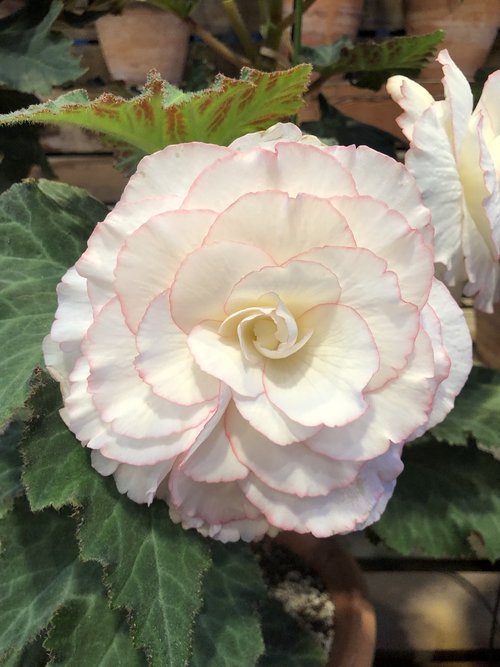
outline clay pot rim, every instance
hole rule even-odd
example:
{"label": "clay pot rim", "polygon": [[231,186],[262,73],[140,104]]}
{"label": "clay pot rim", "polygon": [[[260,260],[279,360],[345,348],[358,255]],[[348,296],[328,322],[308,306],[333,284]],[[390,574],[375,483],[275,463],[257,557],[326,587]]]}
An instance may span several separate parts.
{"label": "clay pot rim", "polygon": [[332,647],[325,667],[372,667],[376,643],[376,617],[374,608],[369,599],[364,575],[352,555],[340,545],[338,539],[334,537],[319,539],[309,534],[302,535],[295,533],[282,532],[275,538],[275,542],[286,547],[302,559],[306,565],[317,572],[324,584],[327,592],[335,607],[335,635]]}

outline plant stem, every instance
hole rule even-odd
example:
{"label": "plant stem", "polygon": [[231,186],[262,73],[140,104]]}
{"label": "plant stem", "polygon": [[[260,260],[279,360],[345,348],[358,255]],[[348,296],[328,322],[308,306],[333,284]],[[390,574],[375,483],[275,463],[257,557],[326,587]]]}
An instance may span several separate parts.
{"label": "plant stem", "polygon": [[295,65],[300,61],[300,57],[302,34],[303,0],[295,0],[294,5],[294,17],[293,40],[293,47],[292,64]]}
{"label": "plant stem", "polygon": [[252,62],[255,65],[258,58],[258,50],[244,21],[235,0],[223,0],[223,7],[230,21],[231,25],[237,36],[247,56]]}
{"label": "plant stem", "polygon": [[[292,12],[287,16],[280,21],[279,27],[281,31],[285,30],[288,27],[293,26],[295,19],[295,12]],[[302,14],[304,13],[313,5],[316,0],[303,0]]]}
{"label": "plant stem", "polygon": [[201,26],[194,20],[190,17],[184,19],[189,26],[192,33],[195,34],[202,39],[205,44],[219,55],[232,64],[239,68],[252,65],[252,62],[248,59],[238,54],[228,47],[208,31]]}

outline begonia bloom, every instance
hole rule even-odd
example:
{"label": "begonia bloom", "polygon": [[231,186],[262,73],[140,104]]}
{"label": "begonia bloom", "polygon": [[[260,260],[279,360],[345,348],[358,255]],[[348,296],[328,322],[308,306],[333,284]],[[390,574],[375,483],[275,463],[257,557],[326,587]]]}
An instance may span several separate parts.
{"label": "begonia bloom", "polygon": [[444,418],[465,381],[471,362],[470,338],[461,312],[444,286],[433,278],[433,229],[413,179],[404,166],[365,147],[328,147],[289,124],[280,124],[265,132],[248,135],[225,147],[196,143],[174,145],[143,159],[114,210],[96,228],[81,259],[64,276],[58,288],[59,305],[52,329],[44,344],[46,365],[61,384],[64,401],[62,417],[80,441],[92,450],[92,464],[102,475],[114,475],[118,490],[141,504],[164,498],[174,521],[223,541],[251,540],[286,529],[323,537],[361,528],[380,518],[401,470],[401,444]]}
{"label": "begonia bloom", "polygon": [[422,192],[425,204],[431,209],[435,232],[437,275],[459,295],[474,296],[474,307],[487,312],[493,312],[493,304],[500,300],[500,70],[489,76],[479,101],[474,110],[471,87],[446,50],[442,50],[437,59],[443,67],[445,100],[437,101],[419,84],[405,77],[395,76],[388,79],[387,90],[404,111],[397,121],[411,144],[404,161],[415,178]]}

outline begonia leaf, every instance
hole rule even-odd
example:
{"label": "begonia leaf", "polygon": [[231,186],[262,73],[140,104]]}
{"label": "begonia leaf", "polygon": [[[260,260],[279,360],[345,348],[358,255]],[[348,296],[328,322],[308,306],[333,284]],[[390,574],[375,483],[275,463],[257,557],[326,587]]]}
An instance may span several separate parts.
{"label": "begonia leaf", "polygon": [[211,545],[213,565],[207,573],[204,584],[205,601],[197,622],[194,638],[191,667],[238,667],[242,665],[254,665],[263,652],[264,648],[257,608],[267,595],[259,568],[247,545],[238,544],[226,545],[214,541]]}
{"label": "begonia leaf", "polygon": [[432,57],[438,44],[442,41],[444,34],[442,29],[426,35],[394,37],[378,42],[364,41],[353,44],[344,39],[329,45],[305,48],[303,52],[304,58],[313,64],[315,69],[320,72],[322,76],[328,76],[336,74],[349,74],[350,81],[358,86],[378,90],[389,76],[397,74],[409,76],[416,76],[424,65],[428,63]]}
{"label": "begonia leaf", "polygon": [[134,648],[127,624],[125,613],[110,608],[106,599],[104,588],[97,579],[93,587],[96,590],[78,599],[72,600],[56,612],[51,621],[47,638],[44,643],[45,648],[49,650],[51,658],[48,662],[49,666],[64,665],[74,667],[87,667],[97,665],[101,667],[115,667],[120,664],[129,667],[146,667],[147,661],[144,652]]}
{"label": "begonia leaf", "polygon": [[35,2],[30,0],[24,8],[12,15],[0,20],[0,83],[20,91],[42,95],[50,93],[51,88],[76,79],[84,73],[77,58],[70,53],[71,41],[59,34],[51,32],[52,27],[63,7],[61,0],[39,0]]}
{"label": "begonia leaf", "polygon": [[106,217],[107,208],[80,189],[57,183],[42,180],[15,185],[0,196],[0,347],[2,351],[0,363],[0,428],[24,405],[29,393],[30,380],[34,369],[42,360],[41,343],[50,328],[56,307],[56,285],[69,266],[73,264],[85,248],[86,241],[96,222]]}
{"label": "begonia leaf", "polygon": [[23,425],[19,422],[14,422],[6,428],[5,432],[0,434],[0,518],[11,509],[14,498],[22,493],[21,476],[22,462],[18,447],[23,430]]}
{"label": "begonia leaf", "polygon": [[447,558],[461,558],[475,555],[469,541],[472,536],[482,544],[481,551],[492,561],[500,557],[500,462],[488,454],[471,447],[454,447],[428,437],[406,446],[403,457],[405,469],[398,480],[394,494],[380,521],[373,525],[373,530],[389,546],[404,555],[420,555]]}
{"label": "begonia leaf", "polygon": [[285,665],[289,667],[322,667],[326,661],[325,652],[316,636],[311,632],[305,629],[293,618],[285,612],[281,603],[271,598],[262,610],[263,633],[266,647],[266,651],[259,662],[259,667],[281,667]]}
{"label": "begonia leaf", "polygon": [[65,426],[58,413],[61,402],[58,385],[48,379],[46,384],[32,399],[33,413],[41,416],[32,423],[31,433],[26,437],[23,447],[26,466],[23,478],[32,509],[36,510],[47,506],[60,507],[65,504],[83,505],[83,520],[79,530],[80,550],[83,560],[96,560],[106,566],[106,581],[113,606],[132,610],[135,645],[146,649],[152,665],[185,665],[190,653],[195,618],[202,604],[202,579],[211,562],[208,542],[192,531],[188,532],[170,522],[165,504],[157,502],[148,508],[134,503],[118,493],[112,480],[103,478],[90,467],[90,451],[83,448]]}
{"label": "begonia leaf", "polygon": [[78,560],[78,549],[75,537],[75,523],[69,516],[50,510],[35,514],[30,512],[25,500],[16,501],[16,507],[0,521],[0,538],[2,549],[0,556],[0,639],[0,662],[11,653],[21,652],[48,624],[54,612],[69,600],[85,596],[89,586],[95,586],[100,583],[101,567],[95,563],[83,563]]}
{"label": "begonia leaf", "polygon": [[219,74],[211,88],[193,93],[185,93],[161,79],[158,73],[151,72],[142,94],[129,100],[107,93],[92,101],[84,90],[71,91],[52,101],[0,116],[0,125],[12,125],[25,122],[66,123],[102,133],[106,139],[113,141],[121,151],[132,150],[134,164],[142,155],[154,152],[172,143],[196,141],[226,145],[245,133],[265,129],[277,121],[293,114],[300,108],[304,91],[310,75],[310,65],[300,65],[289,70],[269,73],[243,68],[239,81]]}
{"label": "begonia leaf", "polygon": [[462,391],[456,399],[454,408],[443,422],[432,429],[433,435],[439,440],[444,440],[451,444],[466,444],[469,438],[473,437],[482,448],[500,452],[500,371],[491,368],[473,367],[468,380]]}

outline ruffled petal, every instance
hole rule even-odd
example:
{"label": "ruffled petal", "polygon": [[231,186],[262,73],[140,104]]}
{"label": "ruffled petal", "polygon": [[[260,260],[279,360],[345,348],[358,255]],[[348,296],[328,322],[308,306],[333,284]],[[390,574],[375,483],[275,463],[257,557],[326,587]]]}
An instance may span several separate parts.
{"label": "ruffled petal", "polygon": [[264,381],[265,391],[270,401],[289,417],[306,426],[316,426],[320,424],[335,426],[352,421],[361,415],[367,407],[362,392],[379,367],[379,355],[371,333],[366,323],[353,309],[338,305],[325,305],[312,308],[299,319],[299,327],[314,332],[308,344],[286,360],[270,360],[265,364]]}
{"label": "ruffled petal", "polygon": [[238,459],[244,466],[246,471],[250,470],[265,484],[276,490],[302,497],[311,496],[324,496],[334,489],[345,487],[353,482],[362,464],[348,461],[338,461],[316,454],[301,443],[291,444],[285,447],[276,444],[256,431],[243,419],[234,405],[230,404],[225,416],[227,433],[232,447]]}
{"label": "ruffled petal", "polygon": [[442,345],[450,360],[449,372],[439,385],[433,403],[426,428],[431,428],[443,420],[453,407],[455,399],[463,387],[470,372],[472,364],[472,343],[469,331],[463,313],[442,283],[434,280],[428,304],[438,316],[441,326]]}
{"label": "ruffled petal", "polygon": [[89,391],[102,420],[111,423],[115,432],[134,438],[155,438],[181,432],[207,422],[217,405],[217,399],[195,404],[191,406],[170,402],[154,394],[150,386],[140,378],[134,366],[134,362],[137,352],[134,338],[124,322],[118,300],[116,298],[103,308],[88,332],[82,348],[90,366]]}
{"label": "ruffled petal", "polygon": [[316,434],[323,426],[306,426],[291,419],[275,406],[264,393],[254,397],[248,397],[233,392],[233,399],[238,410],[244,419],[257,431],[268,438],[277,445],[283,446],[304,441]]}
{"label": "ruffled petal", "polygon": [[[353,249],[327,247],[316,249],[305,254],[304,257],[318,262],[336,273],[340,284],[341,293],[339,303],[352,308],[364,319],[373,335],[380,358],[379,368],[367,387],[368,391],[375,389],[396,376],[401,369],[405,367],[414,345],[414,341],[420,325],[418,310],[414,305],[403,301],[397,276],[392,271],[388,271],[386,262],[368,250],[359,248]],[[422,280],[421,292],[427,291],[426,276],[419,274],[414,281]],[[377,285],[377,297],[373,299],[373,285]],[[419,286],[414,286],[415,295]],[[428,264],[432,266],[432,259]]]}
{"label": "ruffled petal", "polygon": [[299,195],[292,199],[287,193],[276,191],[249,193],[241,197],[218,217],[207,237],[207,242],[228,240],[252,245],[263,250],[271,256],[276,264],[282,264],[305,250],[316,246],[331,245],[350,246],[355,245],[353,237],[342,215],[326,200],[306,195]]}
{"label": "ruffled petal", "polygon": [[406,77],[397,75],[389,78],[386,85],[387,91],[392,98],[404,111],[396,120],[406,138],[411,141],[413,137],[413,131],[415,124],[423,114],[435,101],[431,94],[422,86],[416,82]]}
{"label": "ruffled petal", "polygon": [[274,264],[272,258],[261,249],[233,242],[221,242],[203,246],[188,255],[176,274],[170,293],[171,314],[176,324],[188,334],[194,327],[207,320],[222,322],[225,318],[224,305],[234,285],[249,273]]}
{"label": "ruffled petal", "polygon": [[132,500],[137,503],[142,503],[151,504],[156,494],[158,488],[160,484],[169,472],[173,464],[174,460],[165,461],[159,464],[142,466],[137,466],[125,464],[120,464],[103,456],[101,452],[97,451],[93,451],[91,456],[92,462],[92,467],[103,476],[114,475],[117,488],[120,493],[125,494]]}
{"label": "ruffled petal", "polygon": [[353,233],[358,247],[368,249],[387,263],[387,268],[395,273],[398,279],[402,299],[420,307],[426,302],[434,273],[434,260],[432,247],[428,245],[419,231],[412,229],[400,212],[390,209],[382,202],[364,196],[355,198],[341,197],[331,200],[345,217]]}
{"label": "ruffled petal", "polygon": [[192,449],[184,455],[179,463],[179,470],[193,481],[211,483],[232,482],[246,477],[248,473],[247,467],[240,462],[233,452],[225,426],[224,419],[220,419],[210,435],[193,451]]}
{"label": "ruffled petal", "polygon": [[351,176],[334,157],[328,154],[323,147],[293,143],[276,144],[275,151],[264,150],[259,148],[235,154],[216,162],[195,181],[182,205],[186,209],[206,209],[223,211],[246,193],[273,190],[287,192],[292,198],[302,193],[325,198],[340,194],[353,195],[357,193]]}
{"label": "ruffled petal", "polygon": [[[421,232],[426,243],[433,245],[434,231],[431,221],[430,212],[423,202],[419,187],[415,179],[402,164],[393,159],[365,146],[356,147],[352,146],[331,146],[324,149],[334,156],[349,172],[353,177],[358,195],[367,196],[385,203],[387,207],[400,213],[411,228]],[[343,193],[337,192],[332,196],[339,196]],[[371,217],[367,217],[364,222],[371,221]]]}
{"label": "ruffled petal", "polygon": [[170,288],[179,267],[187,255],[200,246],[216,214],[208,211],[175,211],[157,215],[152,218],[127,238],[119,254],[115,271],[114,288],[119,298],[126,321],[131,330],[135,332],[146,309],[153,299],[159,294]]}
{"label": "ruffled petal", "polygon": [[232,150],[226,147],[198,142],[171,145],[153,154],[144,157],[140,162],[135,173],[131,178],[122,195],[122,201],[133,202],[142,202],[146,199],[159,199],[165,202],[161,210],[165,211],[170,209],[172,201],[179,201],[185,196],[192,183],[205,169],[218,160],[232,154]]}
{"label": "ruffled petal", "polygon": [[189,349],[186,334],[176,326],[171,317],[170,312],[169,291],[161,294],[153,300],[140,324],[136,341],[138,354],[135,360],[135,366],[140,376],[153,390],[159,396],[175,403],[186,405],[191,405],[213,399],[219,393],[219,382],[213,377],[203,372],[195,361]]}

